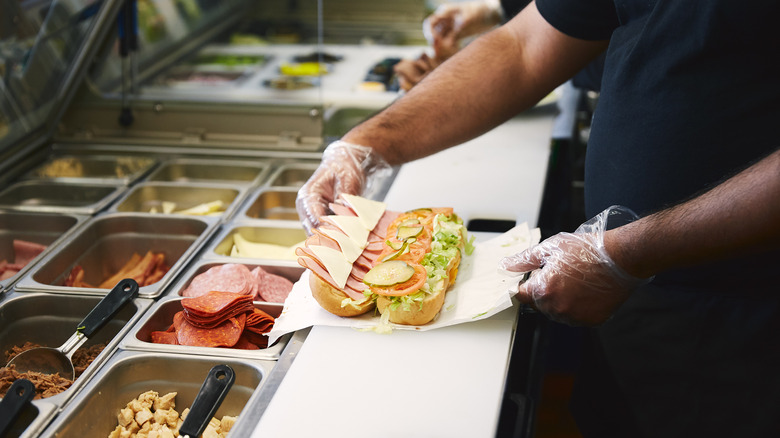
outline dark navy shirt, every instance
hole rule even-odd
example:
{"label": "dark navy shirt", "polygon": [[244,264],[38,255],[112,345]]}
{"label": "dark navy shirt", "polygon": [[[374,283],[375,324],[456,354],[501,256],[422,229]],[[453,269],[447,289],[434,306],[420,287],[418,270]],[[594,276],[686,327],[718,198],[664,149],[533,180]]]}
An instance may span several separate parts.
{"label": "dark navy shirt", "polygon": [[[641,215],[646,215],[689,199],[729,177],[777,149],[780,144],[780,62],[780,36],[775,22],[780,13],[780,2],[767,0],[537,0],[537,7],[548,22],[566,35],[589,40],[609,39],[601,91],[589,141],[586,160],[586,212],[590,218],[612,204],[626,205]],[[733,291],[735,287],[745,291],[772,285],[776,291],[780,280],[780,251],[660,274],[655,281],[694,287],[705,287]],[[761,214],[761,210],[744,214]]]}

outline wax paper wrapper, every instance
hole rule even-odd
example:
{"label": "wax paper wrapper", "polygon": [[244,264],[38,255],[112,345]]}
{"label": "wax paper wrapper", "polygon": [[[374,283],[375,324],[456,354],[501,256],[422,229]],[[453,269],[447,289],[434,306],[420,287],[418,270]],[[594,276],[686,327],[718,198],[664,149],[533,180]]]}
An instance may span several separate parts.
{"label": "wax paper wrapper", "polygon": [[520,277],[512,277],[498,273],[498,263],[501,258],[517,253],[540,241],[540,229],[529,229],[527,224],[523,223],[506,232],[488,240],[476,243],[474,252],[462,259],[456,283],[447,293],[442,310],[432,322],[422,326],[402,325],[382,322],[378,311],[369,312],[363,315],[349,318],[336,316],[322,309],[312,296],[309,285],[310,271],[306,270],[295,284],[284,304],[284,308],[269,335],[270,345],[284,334],[315,325],[350,327],[357,329],[384,332],[390,332],[394,329],[424,331],[484,319],[512,306],[512,291],[516,290]]}

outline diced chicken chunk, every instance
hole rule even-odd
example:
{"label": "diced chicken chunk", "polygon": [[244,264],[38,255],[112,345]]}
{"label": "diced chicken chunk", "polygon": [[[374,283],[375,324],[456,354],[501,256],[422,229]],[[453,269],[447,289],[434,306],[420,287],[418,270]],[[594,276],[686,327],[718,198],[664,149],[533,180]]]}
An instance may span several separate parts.
{"label": "diced chicken chunk", "polygon": [[123,408],[125,409],[121,409],[117,417],[119,427],[120,426],[127,426],[134,418],[134,413],[132,409],[128,408]]}
{"label": "diced chicken chunk", "polygon": [[155,410],[166,410],[175,408],[175,398],[178,392],[172,392],[166,394],[163,396],[156,399],[153,406]]}
{"label": "diced chicken chunk", "polygon": [[137,412],[135,416],[135,421],[140,425],[142,425],[146,423],[154,417],[153,413],[150,410],[145,408]]}
{"label": "diced chicken chunk", "polygon": [[223,434],[226,434],[231,430],[237,419],[237,417],[233,416],[226,416],[228,415],[222,417],[220,429]]}

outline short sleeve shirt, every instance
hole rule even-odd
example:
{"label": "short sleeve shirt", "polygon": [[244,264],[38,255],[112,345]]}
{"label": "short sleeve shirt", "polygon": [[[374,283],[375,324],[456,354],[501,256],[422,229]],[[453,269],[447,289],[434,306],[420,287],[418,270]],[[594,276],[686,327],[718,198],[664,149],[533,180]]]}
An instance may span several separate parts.
{"label": "short sleeve shirt", "polygon": [[[586,159],[586,213],[591,216],[614,204],[626,205],[643,216],[689,199],[715,185],[777,149],[780,144],[777,128],[780,124],[780,68],[776,59],[780,52],[780,34],[777,30],[780,2],[763,0],[536,0],[537,7],[544,18],[559,31],[572,37],[590,40],[610,40],[598,104],[593,121]],[[696,287],[709,284],[724,288],[732,287],[722,273],[747,268],[733,275],[734,284],[745,286],[745,279],[754,273],[758,275],[752,282],[759,287],[770,281],[780,280],[780,275],[766,273],[779,271],[780,251],[756,257],[736,260],[659,276],[659,281],[672,281]],[[762,269],[773,265],[771,272]]]}

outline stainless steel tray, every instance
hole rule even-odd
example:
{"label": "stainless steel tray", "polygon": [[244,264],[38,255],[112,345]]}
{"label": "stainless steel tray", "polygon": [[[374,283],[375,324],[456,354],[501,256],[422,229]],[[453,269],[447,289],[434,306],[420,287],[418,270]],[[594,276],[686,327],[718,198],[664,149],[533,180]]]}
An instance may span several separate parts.
{"label": "stainless steel tray", "polygon": [[[58,348],[74,332],[79,322],[95,307],[102,297],[94,295],[72,296],[37,293],[26,293],[10,291],[0,305],[0,350],[5,360],[5,352],[15,345],[23,345],[27,341]],[[87,340],[86,346],[107,343],[106,347],[83,373],[68,389],[59,394],[33,402],[36,406],[40,405],[40,412],[46,412],[45,405],[52,404],[60,408],[66,405],[92,377],[117,347],[122,337],[152,304],[152,300],[136,298],[123,307],[114,318]]]}
{"label": "stainless steel tray", "polygon": [[240,187],[224,184],[220,186],[195,183],[155,182],[139,183],[129,191],[108,210],[112,212],[133,213],[149,213],[165,215],[165,203],[169,203],[176,210],[170,215],[179,216],[204,216],[202,215],[189,215],[176,212],[219,200],[222,204],[221,210],[205,216],[229,216],[240,204],[246,193],[246,187]]}
{"label": "stainless steel tray", "polygon": [[[274,261],[285,260],[294,263],[298,259],[294,252],[295,246],[306,239],[306,234],[300,222],[285,221],[256,220],[252,221],[243,220],[229,223],[222,227],[221,231],[212,242],[201,254],[202,260],[211,260],[218,259],[224,262],[243,263],[247,264],[258,263],[258,260],[270,260]],[[289,256],[284,258],[274,257],[234,257],[230,256],[234,243],[234,234],[239,234],[248,242],[276,245],[290,248]]]}
{"label": "stainless steel tray", "polygon": [[108,289],[72,287],[64,287],[63,283],[75,265],[80,265],[85,271],[85,281],[91,284],[98,284],[121,269],[135,252],[142,256],[148,251],[164,253],[166,264],[171,268],[158,282],[140,288],[139,297],[154,298],[160,295],[174,278],[186,265],[193,254],[210,238],[218,223],[218,217],[191,217],[122,213],[112,213],[93,218],[71,237],[56,251],[49,254],[14,286],[20,291],[41,291],[71,294],[106,294]]}
{"label": "stainless steel tray", "polygon": [[263,187],[252,197],[250,196],[247,202],[238,214],[235,215],[236,220],[247,219],[259,219],[279,221],[292,221],[299,222],[300,220],[295,203],[299,187]]}
{"label": "stainless steel tray", "polygon": [[207,182],[238,184],[252,186],[259,184],[264,179],[270,168],[270,164],[266,162],[260,162],[229,160],[209,160],[180,158],[167,161],[162,164],[148,176],[147,180],[154,182],[174,182],[178,183]]}
{"label": "stainless steel tray", "polygon": [[[154,351],[196,355],[269,360],[277,360],[289,340],[289,336],[284,336],[274,344],[264,349],[256,350],[242,350],[244,349],[198,347],[178,345],[160,344],[151,342],[151,332],[168,330],[173,321],[174,315],[183,309],[180,296],[162,298],[147,314],[144,320],[134,327],[120,343],[120,348],[129,350]],[[279,317],[283,309],[283,304],[256,302],[255,307],[264,311],[275,318]]]}
{"label": "stainless steel tray", "polygon": [[42,259],[79,226],[87,220],[88,216],[65,214],[49,214],[18,212],[0,212],[0,260],[6,260],[10,263],[14,261],[15,255],[13,248],[13,240],[18,239],[41,244],[47,246],[46,250],[26,264],[18,273],[9,278],[0,281],[0,290],[7,289],[17,280],[25,275],[36,263]]}
{"label": "stainless steel tray", "polygon": [[257,421],[244,408],[255,403],[257,391],[264,383],[266,377],[275,365],[273,361],[252,361],[244,359],[209,357],[155,352],[151,353],[123,350],[118,350],[79,394],[43,432],[42,437],[65,437],[104,438],[117,426],[117,412],[144,391],[154,390],[162,395],[171,392],[177,392],[175,409],[180,412],[191,405],[209,370],[217,364],[228,364],[235,372],[236,380],[215,415],[218,419],[226,415],[239,416],[234,428],[238,427],[244,419]]}
{"label": "stainless steel tray", "polygon": [[121,185],[101,183],[64,183],[60,182],[31,180],[18,182],[0,192],[0,208],[5,209],[24,211],[81,214],[91,215],[99,212],[105,208],[123,192],[125,187]]}
{"label": "stainless steel tray", "polygon": [[58,406],[43,400],[39,400],[28,405],[20,414],[5,436],[9,438],[26,438],[37,437],[42,429],[50,422],[59,411]]}
{"label": "stainless steel tray", "polygon": [[80,182],[99,181],[114,184],[130,184],[137,180],[153,168],[158,161],[152,158],[132,156],[108,155],[62,155],[60,156],[53,156],[24,175],[22,179],[40,179],[64,182],[82,181]]}
{"label": "stainless steel tray", "polygon": [[269,178],[268,185],[272,187],[289,187],[300,188],[311,176],[317,168],[319,164],[317,163],[288,163],[280,166],[275,170]]}

